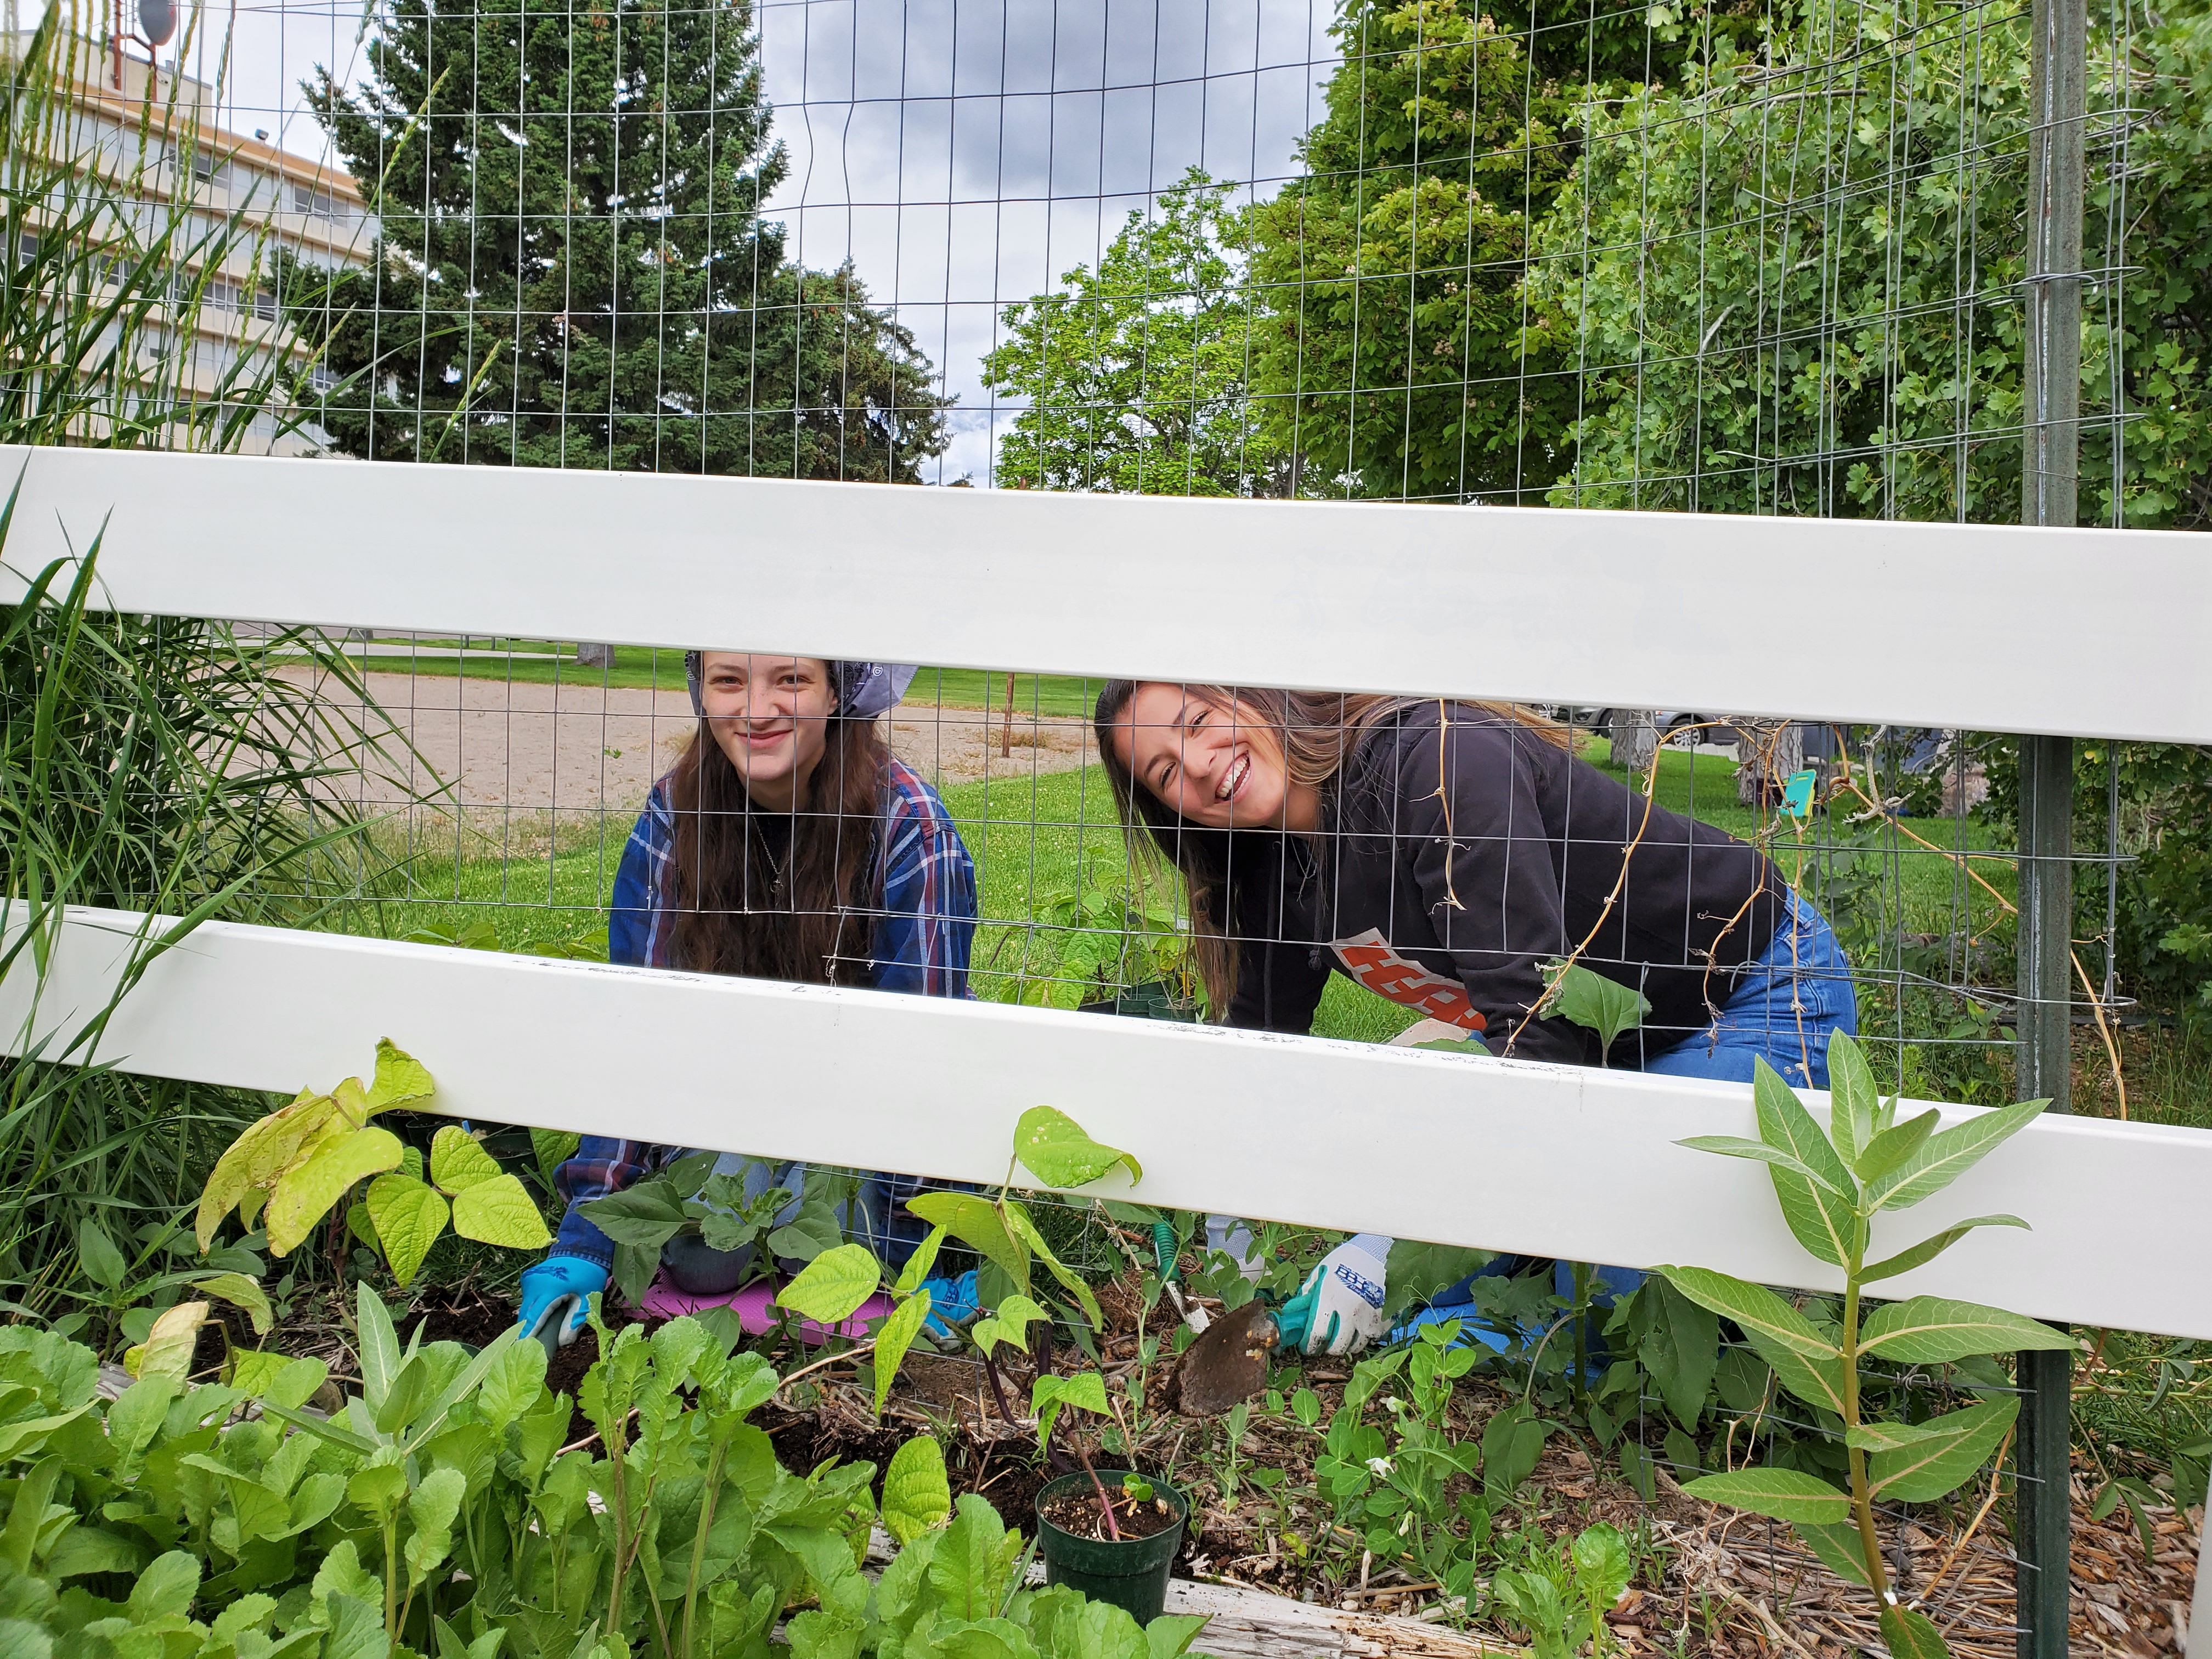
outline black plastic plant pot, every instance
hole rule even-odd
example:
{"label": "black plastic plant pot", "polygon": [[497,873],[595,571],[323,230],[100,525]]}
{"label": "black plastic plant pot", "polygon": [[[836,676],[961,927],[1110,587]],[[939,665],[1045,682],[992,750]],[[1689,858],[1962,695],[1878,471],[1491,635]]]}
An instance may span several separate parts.
{"label": "black plastic plant pot", "polygon": [[[1156,1534],[1133,1540],[1100,1540],[1069,1534],[1046,1517],[1049,1504],[1073,1491],[1096,1503],[1091,1475],[1079,1470],[1046,1483],[1036,1498],[1040,1547],[1048,1583],[1068,1585],[1091,1599],[1119,1606],[1143,1626],[1161,1614],[1172,1566],[1180,1548],[1188,1516],[1188,1499],[1158,1477],[1146,1477],[1158,1497],[1168,1502],[1175,1511],[1173,1523]],[[1117,1492],[1125,1475],[1123,1471],[1100,1469],[1097,1479],[1110,1492]]]}
{"label": "black plastic plant pot", "polygon": [[662,1249],[661,1262],[676,1290],[691,1296],[716,1296],[734,1291],[743,1283],[755,1252],[750,1243],[732,1252],[708,1249],[697,1234],[678,1234],[667,1240]]}

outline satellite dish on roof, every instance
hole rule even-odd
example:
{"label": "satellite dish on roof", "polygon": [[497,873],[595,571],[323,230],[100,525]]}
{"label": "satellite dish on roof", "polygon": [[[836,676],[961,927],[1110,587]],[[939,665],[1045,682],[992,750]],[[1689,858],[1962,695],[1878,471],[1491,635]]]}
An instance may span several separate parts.
{"label": "satellite dish on roof", "polygon": [[167,43],[174,33],[177,23],[177,9],[173,0],[138,0],[137,10],[142,40],[150,46],[157,47]]}

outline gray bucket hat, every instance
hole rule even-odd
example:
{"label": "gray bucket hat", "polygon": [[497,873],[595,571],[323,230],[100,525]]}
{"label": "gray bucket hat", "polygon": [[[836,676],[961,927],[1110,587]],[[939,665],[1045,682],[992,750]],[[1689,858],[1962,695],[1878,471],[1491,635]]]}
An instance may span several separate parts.
{"label": "gray bucket hat", "polygon": [[[829,664],[836,690],[832,715],[849,719],[873,719],[887,712],[900,701],[918,672],[918,665],[876,662],[833,660]],[[703,651],[692,649],[684,654],[686,684],[695,713],[703,714],[702,680]]]}

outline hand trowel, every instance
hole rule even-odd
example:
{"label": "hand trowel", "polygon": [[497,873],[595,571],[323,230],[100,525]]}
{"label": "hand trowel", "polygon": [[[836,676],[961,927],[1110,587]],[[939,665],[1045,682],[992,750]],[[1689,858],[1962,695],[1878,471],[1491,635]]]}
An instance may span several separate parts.
{"label": "hand trowel", "polygon": [[1218,1316],[1183,1353],[1176,1379],[1178,1409],[1187,1416],[1212,1416],[1260,1392],[1267,1383],[1273,1352],[1283,1344],[1283,1334],[1275,1311],[1256,1298]]}

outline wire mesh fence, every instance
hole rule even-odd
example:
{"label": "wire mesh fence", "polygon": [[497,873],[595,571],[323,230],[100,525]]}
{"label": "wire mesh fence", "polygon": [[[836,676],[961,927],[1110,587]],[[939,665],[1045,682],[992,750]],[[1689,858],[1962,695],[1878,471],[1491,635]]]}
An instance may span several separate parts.
{"label": "wire mesh fence", "polygon": [[[2020,0],[1632,6],[1234,0],[1170,8],[1125,0],[394,1],[367,9],[257,6],[150,44],[105,10],[54,9],[64,120],[10,124],[6,439],[286,448],[395,463],[566,467],[963,487],[2012,522],[2034,413],[2027,381],[2034,13]],[[1731,999],[1763,971],[1792,1005],[1747,1016],[1776,1060],[1818,1085],[1820,1034],[1848,1019],[1905,1094],[1990,1105],[2014,1098],[2020,775],[2013,738],[1701,709],[1482,709],[930,665],[863,711],[831,663],[755,656],[775,641],[671,640],[659,647],[238,624],[233,657],[276,684],[323,801],[368,827],[340,851],[271,874],[295,920],[386,938],[866,985],[1384,1042],[1481,1039],[1494,1052],[1711,1073]],[[2197,528],[2206,512],[2201,389],[2203,17],[2099,3],[2087,16],[2080,441],[2084,523]],[[2117,744],[2087,750],[2075,828],[2077,1091],[2125,1112],[2146,1012],[2186,1003],[2212,915],[2138,860],[2195,821],[2197,758]],[[1941,1542],[1960,1638],[2002,1644],[2013,1619],[1999,1476],[1981,1516],[1893,1515]],[[1804,1431],[1729,1346],[1712,1382],[1726,1459],[1784,1457]],[[1609,1408],[1650,1462],[1685,1476],[1715,1448],[1643,1380]],[[1600,1039],[1561,1015],[1559,962],[1582,965],[1649,1006]],[[114,307],[81,338],[124,342],[74,385],[45,370],[64,294]],[[1849,652],[1814,617],[1782,616],[1747,653]],[[1065,1242],[1102,1275],[1119,1269],[1113,1218],[1085,1211]],[[1917,1407],[2008,1381],[1881,1376]],[[2176,1074],[2135,1105],[2201,1121],[2199,1097]],[[1471,817],[1451,815],[1462,744]],[[78,201],[95,177],[131,210]]]}

